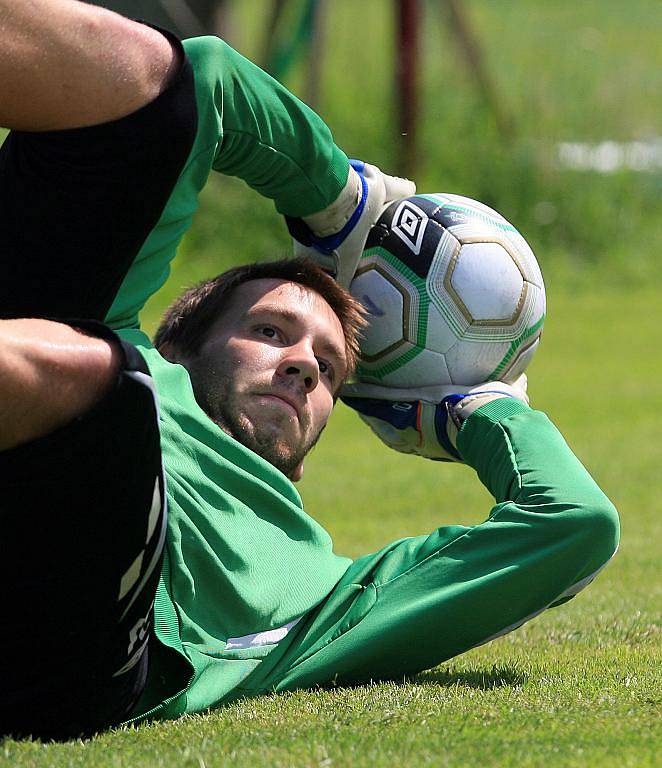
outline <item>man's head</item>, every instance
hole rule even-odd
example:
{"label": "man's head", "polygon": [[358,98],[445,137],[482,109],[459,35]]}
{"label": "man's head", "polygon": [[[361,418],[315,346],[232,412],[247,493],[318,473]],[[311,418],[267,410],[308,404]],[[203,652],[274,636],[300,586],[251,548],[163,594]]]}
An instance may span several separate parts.
{"label": "man's head", "polygon": [[313,447],[326,423],[343,380],[354,370],[358,351],[358,336],[364,323],[361,305],[309,260],[285,260],[277,262],[254,264],[230,270],[187,291],[168,310],[154,340],[156,347],[169,359],[188,368],[197,401],[213,421],[232,436],[295,480],[301,476],[304,456]]}

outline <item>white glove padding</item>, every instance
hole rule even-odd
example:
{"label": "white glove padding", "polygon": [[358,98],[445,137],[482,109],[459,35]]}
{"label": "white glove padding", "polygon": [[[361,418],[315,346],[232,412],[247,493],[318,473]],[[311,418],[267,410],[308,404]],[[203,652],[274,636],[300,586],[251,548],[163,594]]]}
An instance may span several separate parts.
{"label": "white glove padding", "polygon": [[413,181],[384,174],[376,166],[350,159],[349,177],[345,186],[336,200],[323,211],[298,219],[286,217],[288,227],[294,239],[294,251],[296,256],[308,256],[333,276],[344,288],[349,288],[366,243],[370,229],[377,221],[388,204],[398,199],[414,195],[417,188]]}
{"label": "white glove padding", "polygon": [[[527,384],[526,374],[522,374],[513,384],[497,381],[471,387],[452,385],[418,389],[397,389],[369,384],[353,384],[344,386],[340,395],[343,402],[356,410],[361,418],[386,445],[402,453],[413,453],[430,459],[442,461],[462,461],[456,446],[457,436],[463,422],[479,407],[495,399],[506,397],[513,397],[528,405]],[[434,402],[427,399],[434,390]]]}

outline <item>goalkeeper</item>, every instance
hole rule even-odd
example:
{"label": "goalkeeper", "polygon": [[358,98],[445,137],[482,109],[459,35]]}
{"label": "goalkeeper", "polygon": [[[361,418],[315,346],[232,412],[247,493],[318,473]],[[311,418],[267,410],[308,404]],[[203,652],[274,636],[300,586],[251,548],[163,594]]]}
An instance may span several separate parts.
{"label": "goalkeeper", "polygon": [[[354,388],[351,403],[390,443],[430,456],[462,457],[497,499],[485,523],[474,527],[451,526],[395,543],[355,561],[334,554],[329,535],[305,512],[294,485],[354,363],[362,320],[360,308],[346,291],[368,230],[388,200],[412,193],[412,185],[357,162],[352,167],[319,118],[268,76],[215,37],[179,42],[168,35],[75,0],[1,1],[0,122],[12,130],[0,151],[0,208],[4,232],[0,254],[0,455],[2,546],[0,585],[5,622],[2,634],[0,732],[64,738],[129,721],[200,711],[242,697],[327,683],[403,677],[505,633],[551,605],[572,597],[606,564],[618,545],[617,513],[544,415],[529,408],[519,387],[454,388],[440,404],[419,403],[422,422],[403,423],[396,407]],[[140,329],[139,310],[161,286],[210,169],[239,177],[276,202],[298,240],[338,277],[336,282],[307,260],[238,267],[187,292],[169,309],[153,343]]]}

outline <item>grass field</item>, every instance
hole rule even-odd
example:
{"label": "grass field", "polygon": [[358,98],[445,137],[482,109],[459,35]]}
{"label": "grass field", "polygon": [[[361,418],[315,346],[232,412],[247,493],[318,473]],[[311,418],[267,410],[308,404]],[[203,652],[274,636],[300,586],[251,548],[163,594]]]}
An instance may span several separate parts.
{"label": "grass field", "polygon": [[[660,578],[662,429],[661,278],[661,172],[577,173],[556,167],[554,148],[559,141],[626,141],[659,136],[662,11],[654,0],[565,2],[466,2],[485,47],[486,60],[518,125],[517,141],[504,146],[462,66],[432,2],[426,5],[424,119],[421,126],[420,189],[447,189],[480,198],[498,208],[528,235],[547,275],[549,313],[541,348],[529,371],[532,403],[548,413],[622,514],[621,551],[596,582],[566,606],[548,612],[516,632],[408,681],[287,694],[240,702],[208,714],[103,734],[89,741],[47,745],[9,740],[0,743],[0,767],[39,768],[67,766],[197,768],[216,766],[594,766],[659,766],[662,582]],[[468,467],[440,465],[387,451],[342,404],[309,461],[300,489],[308,511],[331,531],[338,552],[355,557],[402,536],[424,533],[446,523],[479,523],[492,502]],[[389,127],[390,75],[390,17],[385,0],[329,3],[329,35],[337,35],[326,66],[321,110],[347,152],[390,167],[398,144]],[[174,265],[171,281],[146,310],[145,325],[152,330],[162,309],[183,286],[235,263],[282,253],[288,246],[286,234],[268,201],[259,200],[237,181],[213,179],[203,198],[200,214]],[[251,0],[240,7],[236,44],[244,52],[255,52],[254,31],[266,2]],[[347,60],[352,62],[350,83],[344,80]]]}
{"label": "grass field", "polygon": [[[623,530],[621,551],[595,583],[566,606],[552,610],[511,635],[466,654],[408,682],[272,696],[235,704],[207,715],[101,735],[92,741],[53,745],[6,741],[0,751],[0,765],[29,768],[47,766],[165,766],[172,768],[211,766],[378,766],[394,764],[468,766],[655,766],[660,742],[660,654],[659,611],[662,600],[659,572],[660,521],[659,468],[662,462],[659,433],[662,404],[662,379],[651,379],[651,362],[660,332],[649,320],[658,292],[640,287],[626,297],[612,290],[596,291],[593,296],[551,295],[549,321],[540,353],[530,372],[533,403],[549,413],[620,511]],[[326,436],[309,460],[301,491],[309,511],[330,528],[338,551],[356,556],[403,535],[423,533],[445,522],[477,523],[485,516],[491,501],[468,468],[436,464],[398,455],[382,447],[352,413],[340,405]],[[614,309],[627,308],[629,323],[625,325]],[[633,340],[631,327],[641,330]]]}

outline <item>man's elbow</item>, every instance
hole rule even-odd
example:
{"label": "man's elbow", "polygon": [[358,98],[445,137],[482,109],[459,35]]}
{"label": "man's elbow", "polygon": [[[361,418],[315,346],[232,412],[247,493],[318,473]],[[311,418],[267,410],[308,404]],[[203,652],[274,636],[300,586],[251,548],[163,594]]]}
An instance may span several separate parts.
{"label": "man's elbow", "polygon": [[620,523],[618,513],[615,507],[607,497],[603,496],[600,502],[592,505],[583,516],[583,526],[587,529],[585,534],[590,545],[590,549],[593,554],[594,561],[604,565],[614,554],[618,546],[620,538]]}
{"label": "man's elbow", "polygon": [[620,525],[617,510],[605,495],[601,493],[589,502],[578,505],[566,540],[568,544],[565,557],[566,564],[573,575],[572,583],[552,604],[557,605],[566,601],[588,586],[615,554],[618,548],[620,537]]}

